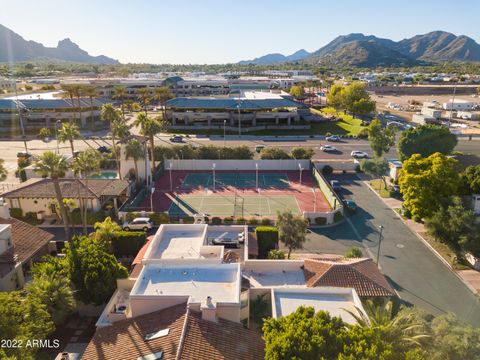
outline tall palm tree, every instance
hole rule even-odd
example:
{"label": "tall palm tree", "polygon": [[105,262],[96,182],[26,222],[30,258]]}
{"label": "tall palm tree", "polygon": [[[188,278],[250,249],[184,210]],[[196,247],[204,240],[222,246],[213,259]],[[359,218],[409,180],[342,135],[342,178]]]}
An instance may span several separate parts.
{"label": "tall palm tree", "polygon": [[165,105],[166,107],[166,102],[174,97],[174,95],[167,86],[162,86],[164,87],[155,88],[154,93],[154,99],[162,108],[162,114],[165,119],[166,116],[166,110]]}
{"label": "tall palm tree", "polygon": [[64,204],[59,179],[65,176],[65,173],[69,167],[65,157],[58,155],[51,151],[47,151],[40,155],[35,162],[35,171],[42,176],[50,177],[53,183],[56,197],[61,214],[61,219],[64,226],[66,240],[71,241],[70,237],[67,211]]}
{"label": "tall palm tree", "polygon": [[[101,154],[97,150],[93,149],[88,149],[77,156],[74,161],[73,166],[76,175],[84,179],[85,183],[85,187],[88,189],[89,184],[88,183],[89,176],[96,173],[100,172],[100,160]],[[88,199],[81,199],[81,195],[79,198],[80,208],[83,228],[85,236],[87,233],[87,210],[88,208],[87,203]]]}
{"label": "tall palm tree", "polygon": [[121,86],[116,86],[114,89],[113,99],[115,99],[119,100],[121,105],[120,106],[122,114],[122,119],[125,120],[125,100],[127,96],[127,92],[125,87]]}
{"label": "tall palm tree", "polygon": [[142,108],[143,111],[148,115],[147,107],[151,100],[150,93],[148,87],[142,87],[137,90],[137,96],[140,101]]}
{"label": "tall palm tree", "polygon": [[97,240],[103,241],[110,244],[114,237],[116,232],[123,230],[118,224],[111,219],[111,217],[107,217],[103,222],[96,222],[94,225],[94,229],[96,230],[94,235]]}
{"label": "tall palm tree", "polygon": [[123,141],[131,135],[130,130],[131,126],[125,123],[122,119],[117,119],[119,120],[114,121],[112,125],[113,127],[113,132],[115,132],[115,137],[121,141]]}
{"label": "tall palm tree", "polygon": [[85,86],[83,92],[84,90],[84,95],[88,97],[90,101],[90,113],[91,127],[93,130],[95,124],[94,117],[94,100],[97,96],[97,91],[95,87],[93,86]]}
{"label": "tall palm tree", "polygon": [[140,132],[143,136],[148,137],[150,144],[150,152],[152,168],[151,170],[153,175],[155,170],[154,147],[154,139],[155,135],[162,131],[163,127],[163,121],[160,121],[161,118],[152,118],[147,116],[147,114],[142,112],[138,114],[136,119],[132,125],[140,127]]}
{"label": "tall palm tree", "polygon": [[119,112],[110,104],[103,104],[101,112],[101,117],[103,121],[108,121],[110,129],[112,136],[112,149],[116,162],[120,179],[121,177],[121,173],[119,156],[117,150],[116,144],[115,123],[120,121],[120,117]]}
{"label": "tall palm tree", "polygon": [[138,140],[134,139],[132,139],[126,146],[125,156],[127,161],[130,157],[134,160],[135,174],[135,182],[138,186],[139,182],[139,175],[137,161],[144,158],[144,150],[143,146]]}
{"label": "tall palm tree", "polygon": [[71,149],[72,153],[72,156],[74,156],[74,140],[79,139],[80,137],[80,133],[77,125],[73,123],[64,123],[58,132],[58,141],[64,143],[68,141],[70,144]]}
{"label": "tall palm tree", "polygon": [[73,122],[71,118],[70,121],[71,122],[75,123],[76,119],[76,114],[75,109],[74,98],[76,95],[77,89],[77,85],[69,84],[63,84],[62,83],[61,88],[65,93],[68,98],[70,98],[71,104],[71,106],[73,110]]}

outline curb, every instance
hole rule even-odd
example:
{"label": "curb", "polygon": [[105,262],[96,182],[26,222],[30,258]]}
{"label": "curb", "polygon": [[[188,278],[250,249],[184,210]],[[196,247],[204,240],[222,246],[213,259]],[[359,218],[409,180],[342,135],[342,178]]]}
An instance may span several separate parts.
{"label": "curb", "polygon": [[461,282],[465,284],[475,295],[479,294],[475,288],[458,274],[457,270],[454,270],[450,263],[444,258],[418,233],[409,227],[407,223],[404,218],[393,209],[384,202],[382,197],[370,186],[367,181],[363,181],[372,192],[390,209],[405,225],[412,233],[416,235],[416,237],[420,239],[426,246],[428,248],[435,254],[437,258],[439,258],[446,267],[461,280]]}

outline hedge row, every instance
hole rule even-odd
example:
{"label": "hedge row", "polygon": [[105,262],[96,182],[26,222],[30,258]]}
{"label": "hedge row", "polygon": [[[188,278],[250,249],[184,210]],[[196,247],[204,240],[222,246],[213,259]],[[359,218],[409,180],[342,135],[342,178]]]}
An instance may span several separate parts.
{"label": "hedge row", "polygon": [[275,227],[261,226],[257,227],[255,231],[258,245],[259,258],[264,259],[268,257],[268,253],[272,250],[277,248],[279,236],[278,229]]}
{"label": "hedge row", "polygon": [[129,256],[135,256],[146,242],[146,236],[145,232],[120,231],[115,233],[112,243],[113,250],[116,257]]}
{"label": "hedge row", "polygon": [[246,146],[230,147],[216,146],[210,145],[206,146],[194,147],[190,145],[175,145],[173,146],[155,146],[154,153],[155,160],[162,161],[164,158],[169,159],[179,158],[177,159],[208,159],[212,160],[221,159],[253,159],[253,152]]}

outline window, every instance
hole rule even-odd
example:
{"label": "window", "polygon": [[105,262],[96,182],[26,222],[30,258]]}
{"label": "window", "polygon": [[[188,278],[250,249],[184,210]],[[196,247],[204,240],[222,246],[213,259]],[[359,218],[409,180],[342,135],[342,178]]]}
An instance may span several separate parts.
{"label": "window", "polygon": [[18,208],[20,207],[19,200],[20,199],[11,199],[12,208]]}

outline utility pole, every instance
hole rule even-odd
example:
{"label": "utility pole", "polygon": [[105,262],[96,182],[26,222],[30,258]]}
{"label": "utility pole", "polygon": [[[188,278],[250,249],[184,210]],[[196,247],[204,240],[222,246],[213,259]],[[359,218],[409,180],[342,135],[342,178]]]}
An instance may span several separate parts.
{"label": "utility pole", "polygon": [[380,231],[379,236],[379,240],[377,252],[377,257],[376,262],[377,268],[379,264],[380,248],[381,248],[382,235],[384,227],[385,226],[380,225],[379,227]]}

